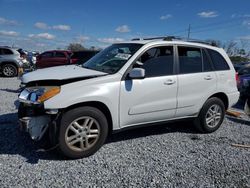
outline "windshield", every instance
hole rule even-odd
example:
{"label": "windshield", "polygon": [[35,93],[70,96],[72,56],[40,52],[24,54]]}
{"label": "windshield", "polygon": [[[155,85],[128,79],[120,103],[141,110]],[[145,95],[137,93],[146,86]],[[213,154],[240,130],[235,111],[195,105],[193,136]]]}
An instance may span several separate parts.
{"label": "windshield", "polygon": [[109,47],[105,49],[83,64],[83,67],[86,68],[95,70],[111,74],[116,72],[122,68],[123,66],[130,58],[142,45],[140,44],[133,44],[126,43],[122,44],[114,44]]}

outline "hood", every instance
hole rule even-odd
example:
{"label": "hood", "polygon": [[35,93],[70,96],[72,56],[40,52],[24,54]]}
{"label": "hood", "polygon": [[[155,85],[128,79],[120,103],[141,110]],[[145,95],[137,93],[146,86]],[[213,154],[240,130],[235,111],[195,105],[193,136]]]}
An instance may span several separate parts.
{"label": "hood", "polygon": [[28,73],[23,75],[21,79],[22,83],[26,84],[31,82],[42,81],[53,81],[72,80],[76,80],[94,77],[105,75],[108,73],[106,73],[97,71],[89,69],[87,69],[77,65],[65,65],[67,66],[62,66],[46,68],[37,70],[33,72]]}

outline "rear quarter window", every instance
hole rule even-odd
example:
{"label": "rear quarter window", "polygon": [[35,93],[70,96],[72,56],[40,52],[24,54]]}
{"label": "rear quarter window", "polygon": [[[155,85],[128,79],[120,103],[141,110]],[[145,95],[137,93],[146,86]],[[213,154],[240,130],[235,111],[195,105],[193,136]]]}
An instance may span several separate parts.
{"label": "rear quarter window", "polygon": [[227,62],[221,54],[216,51],[209,49],[207,49],[208,52],[210,56],[215,69],[215,70],[220,71],[225,70],[229,70],[230,68]]}

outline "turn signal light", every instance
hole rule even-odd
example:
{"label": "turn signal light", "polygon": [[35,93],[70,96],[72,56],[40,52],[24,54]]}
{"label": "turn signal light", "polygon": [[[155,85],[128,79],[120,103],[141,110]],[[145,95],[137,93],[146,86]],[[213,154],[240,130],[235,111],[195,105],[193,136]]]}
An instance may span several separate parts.
{"label": "turn signal light", "polygon": [[53,88],[52,88],[45,92],[43,95],[38,98],[38,102],[43,102],[53,97],[59,93],[60,93],[60,87],[55,87]]}

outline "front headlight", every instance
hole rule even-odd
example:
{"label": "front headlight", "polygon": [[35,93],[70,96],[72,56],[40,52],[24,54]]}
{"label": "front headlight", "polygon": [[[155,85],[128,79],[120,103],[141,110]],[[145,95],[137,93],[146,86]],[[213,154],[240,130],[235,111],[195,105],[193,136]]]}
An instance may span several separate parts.
{"label": "front headlight", "polygon": [[56,86],[48,86],[46,87],[37,87],[27,88],[22,91],[19,96],[19,100],[23,101],[24,102],[32,103],[36,104],[37,103],[41,103],[53,97],[59,93],[60,93],[60,87]]}

